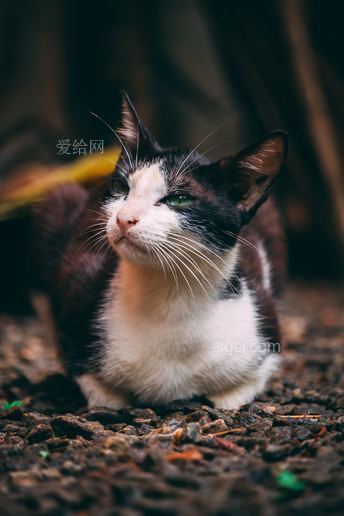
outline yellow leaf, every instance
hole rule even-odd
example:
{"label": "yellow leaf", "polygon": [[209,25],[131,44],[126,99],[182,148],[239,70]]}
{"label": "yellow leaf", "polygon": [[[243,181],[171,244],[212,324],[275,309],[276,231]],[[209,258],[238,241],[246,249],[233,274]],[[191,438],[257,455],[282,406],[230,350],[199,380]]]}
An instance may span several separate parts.
{"label": "yellow leaf", "polygon": [[0,188],[0,220],[6,220],[16,216],[18,211],[28,207],[35,202],[39,200],[50,190],[62,184],[72,181],[81,183],[90,182],[109,175],[114,169],[120,155],[120,149],[116,147],[105,151],[103,154],[95,154],[77,159],[67,165],[45,168],[38,166],[34,168],[28,167],[27,172],[23,171],[21,176],[12,178]]}

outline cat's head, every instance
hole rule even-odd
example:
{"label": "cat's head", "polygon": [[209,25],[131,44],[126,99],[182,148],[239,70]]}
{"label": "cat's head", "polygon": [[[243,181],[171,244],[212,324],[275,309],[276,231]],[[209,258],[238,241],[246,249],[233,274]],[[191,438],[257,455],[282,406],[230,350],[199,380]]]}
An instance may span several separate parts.
{"label": "cat's head", "polygon": [[105,210],[107,218],[107,235],[112,246],[120,256],[139,263],[152,263],[159,267],[168,266],[168,261],[192,266],[192,260],[199,262],[198,254],[222,256],[235,246],[236,237],[243,225],[248,224],[258,209],[269,195],[285,159],[287,147],[287,135],[281,131],[274,132],[235,155],[212,162],[194,150],[164,150],[144,126],[128,97],[123,94],[123,122],[116,136],[122,147],[122,155],[107,187]]}

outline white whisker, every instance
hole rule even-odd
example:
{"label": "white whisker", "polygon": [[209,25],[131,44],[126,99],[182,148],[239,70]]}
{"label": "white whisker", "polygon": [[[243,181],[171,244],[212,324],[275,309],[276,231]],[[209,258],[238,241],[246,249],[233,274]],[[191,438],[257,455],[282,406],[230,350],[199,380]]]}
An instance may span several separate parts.
{"label": "white whisker", "polygon": [[106,122],[103,118],[91,111],[90,112],[91,114],[103,122],[113,133],[119,141],[121,144],[128,158],[128,161],[131,167],[134,168],[133,165],[132,158],[131,160],[131,155],[127,147],[116,131]]}
{"label": "white whisker", "polygon": [[227,264],[227,262],[219,255],[211,249],[209,248],[205,245],[198,241],[194,239],[181,234],[182,233],[174,233],[170,232],[169,235],[178,237],[184,239],[185,241],[189,241],[200,247],[204,248],[205,249],[209,252],[215,256],[221,261],[225,264]]}
{"label": "white whisker", "polygon": [[[174,264],[180,272],[184,279],[190,291],[191,295],[193,299],[194,304],[196,304],[194,293],[188,279],[182,269],[179,265],[176,260],[178,260],[180,263],[181,261],[173,252],[169,252],[169,256],[173,262]],[[165,245],[160,243],[159,246],[162,250],[164,250],[160,247]],[[165,250],[165,255],[166,253],[166,248]]]}
{"label": "white whisker", "polygon": [[[191,150],[191,151],[182,162],[180,166],[178,168],[176,174],[177,177],[182,169],[183,166],[192,154],[208,139],[225,124],[225,121],[224,121],[207,135],[205,138],[203,138],[199,144]],[[182,174],[183,172],[183,171],[181,172]]]}
{"label": "white whisker", "polygon": [[258,252],[259,252],[258,248],[253,244],[249,241],[240,235],[230,231],[223,231],[227,234],[233,237],[238,239],[238,241],[254,249]]}
{"label": "white whisker", "polygon": [[173,244],[173,248],[178,247],[178,252],[177,249],[173,249],[180,254],[190,263],[194,266],[194,267],[204,279],[212,289],[216,292],[216,289],[206,276],[204,274],[200,268],[195,260],[182,251],[181,252],[182,247],[177,244]]}
{"label": "white whisker", "polygon": [[[192,263],[190,259],[183,253],[175,249],[171,246],[166,243],[162,244],[172,251],[174,251],[174,253],[175,258],[179,260],[179,262],[183,264],[183,265],[190,273],[195,279],[198,283],[206,295],[208,295],[208,293],[200,280],[192,270],[180,257],[181,256],[185,259],[191,263]],[[175,256],[177,255],[175,253],[176,253],[180,256]]]}

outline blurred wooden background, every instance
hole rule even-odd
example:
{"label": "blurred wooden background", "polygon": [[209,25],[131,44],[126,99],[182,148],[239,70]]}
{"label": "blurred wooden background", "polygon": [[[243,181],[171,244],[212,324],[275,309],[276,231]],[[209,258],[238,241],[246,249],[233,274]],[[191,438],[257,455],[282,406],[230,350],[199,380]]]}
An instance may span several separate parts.
{"label": "blurred wooden background", "polygon": [[[77,157],[57,155],[57,141],[64,139],[104,139],[107,145],[112,145],[111,131],[89,112],[94,111],[113,127],[117,125],[120,111],[119,90],[123,88],[128,91],[144,121],[165,145],[195,145],[217,127],[222,125],[201,147],[213,158],[233,153],[268,131],[283,128],[290,134],[290,155],[277,194],[288,238],[290,275],[305,278],[340,277],[343,271],[344,255],[344,154],[341,142],[344,122],[344,62],[342,53],[344,2],[333,0],[222,0],[167,0],[83,1],[51,0],[3,1],[0,10],[1,113],[0,124],[0,188],[23,167],[48,166]],[[30,275],[24,259],[29,237],[29,217],[20,217],[0,224],[1,251],[0,262],[0,308],[14,310],[24,307],[25,283]]]}

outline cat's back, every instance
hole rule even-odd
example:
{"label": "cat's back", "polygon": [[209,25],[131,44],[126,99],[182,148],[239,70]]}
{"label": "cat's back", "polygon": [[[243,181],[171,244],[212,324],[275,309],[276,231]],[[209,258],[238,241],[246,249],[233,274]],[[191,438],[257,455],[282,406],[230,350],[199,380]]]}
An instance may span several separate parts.
{"label": "cat's back", "polygon": [[[46,196],[37,209],[34,218],[34,247],[32,251],[34,268],[33,301],[42,319],[46,319],[36,301],[43,295],[45,300],[44,312],[49,313],[49,319],[54,327],[55,340],[62,353],[63,362],[69,372],[76,372],[77,364],[89,362],[96,350],[94,345],[97,335],[93,322],[99,309],[104,293],[117,265],[117,258],[105,242],[105,223],[102,218],[96,190],[89,192],[79,185],[70,183],[57,188]],[[103,240],[99,242],[100,234]]]}
{"label": "cat's back", "polygon": [[32,260],[34,271],[34,282],[33,286],[34,290],[39,291],[48,292],[56,281],[56,276],[63,260],[66,250],[85,207],[89,199],[89,194],[84,188],[75,183],[67,183],[56,188],[47,194],[36,207],[33,216],[32,231],[33,235]]}
{"label": "cat's back", "polygon": [[[68,290],[68,285],[76,281],[87,286],[87,281],[104,262],[104,251],[109,250],[109,246],[105,246],[105,223],[98,198],[99,196],[98,187],[90,191],[75,183],[67,183],[53,190],[44,198],[35,211],[33,226],[34,237],[33,260],[36,273],[36,288],[51,293],[63,289],[64,297]],[[99,237],[103,238],[101,243]]]}

